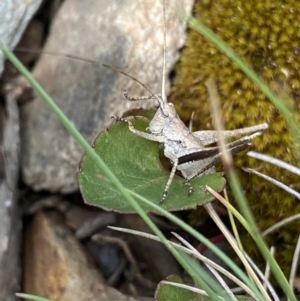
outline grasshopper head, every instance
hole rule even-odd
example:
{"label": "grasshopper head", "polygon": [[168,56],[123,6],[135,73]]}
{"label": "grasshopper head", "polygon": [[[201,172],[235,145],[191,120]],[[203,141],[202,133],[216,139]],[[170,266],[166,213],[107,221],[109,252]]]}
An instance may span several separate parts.
{"label": "grasshopper head", "polygon": [[152,134],[160,134],[163,130],[173,119],[177,114],[174,105],[171,103],[161,101],[159,105],[161,105],[160,106],[154,116],[150,123],[149,128]]}

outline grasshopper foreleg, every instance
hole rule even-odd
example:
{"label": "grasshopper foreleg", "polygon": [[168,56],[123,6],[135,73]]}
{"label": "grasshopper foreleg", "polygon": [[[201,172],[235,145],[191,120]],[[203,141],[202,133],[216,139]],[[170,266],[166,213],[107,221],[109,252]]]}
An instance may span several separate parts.
{"label": "grasshopper foreleg", "polygon": [[126,122],[128,125],[130,131],[134,134],[148,140],[155,141],[161,143],[163,143],[165,140],[166,139],[162,136],[158,135],[154,135],[150,133],[143,132],[136,129],[134,127],[130,120],[124,118],[116,117],[112,116],[112,118],[114,118],[118,121]]}
{"label": "grasshopper foreleg", "polygon": [[172,182],[175,175],[176,169],[177,171],[178,162],[178,158],[175,158],[173,162],[173,164],[171,172],[168,180],[164,190],[162,198],[159,203],[162,204],[165,200],[167,196],[169,188]]}
{"label": "grasshopper foreleg", "polygon": [[128,91],[126,90],[124,90],[124,94],[123,94],[126,99],[130,101],[147,100],[152,99],[156,99],[162,95],[159,94],[154,94],[156,95],[151,94],[147,96],[131,97],[128,95]]}

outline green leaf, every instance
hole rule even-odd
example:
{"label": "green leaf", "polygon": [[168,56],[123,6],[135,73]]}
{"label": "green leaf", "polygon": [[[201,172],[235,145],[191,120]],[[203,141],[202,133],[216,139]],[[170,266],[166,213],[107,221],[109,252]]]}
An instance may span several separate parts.
{"label": "green leaf", "polygon": [[[200,293],[193,292],[184,288],[178,287],[173,286],[165,283],[159,283],[156,290],[155,296],[155,300],[158,301],[209,301],[213,300],[210,297],[199,294]],[[166,278],[167,281],[181,284],[185,284],[184,283],[180,276],[176,275],[171,275]],[[245,296],[236,296],[237,300],[240,301],[250,301],[253,299],[252,298]],[[229,299],[224,299],[227,300]]]}
{"label": "green leaf", "polygon": [[[163,283],[159,283],[155,294],[155,300],[160,301],[199,301],[203,300],[201,295],[183,288],[177,287],[167,284]],[[172,275],[166,278],[167,281],[177,283],[184,284],[180,276],[176,275]]]}
{"label": "green leaf", "polygon": [[[165,186],[169,177],[169,172],[164,169],[161,164],[159,158],[159,144],[155,142],[145,139],[133,134],[128,128],[128,124],[124,122],[117,122],[109,129],[101,133],[94,143],[94,147],[96,151],[115,174],[125,187],[141,195],[151,201],[157,204],[161,200]],[[134,211],[116,188],[105,176],[89,155],[85,155],[81,163],[80,173],[78,175],[79,185],[83,196],[87,203],[97,206],[109,211],[113,210],[122,213],[133,213]],[[204,188],[206,184],[218,191],[222,190],[225,184],[225,180],[220,173],[216,173],[196,178],[191,181],[194,191],[192,195],[188,197],[188,188],[184,183],[184,179],[175,175],[165,202],[161,206],[168,210],[179,210],[193,208],[200,204],[204,204],[214,199]],[[149,124],[149,120],[142,117],[135,117],[132,121],[134,127],[145,132]],[[140,204],[146,211],[150,211],[150,207],[145,204]]]}

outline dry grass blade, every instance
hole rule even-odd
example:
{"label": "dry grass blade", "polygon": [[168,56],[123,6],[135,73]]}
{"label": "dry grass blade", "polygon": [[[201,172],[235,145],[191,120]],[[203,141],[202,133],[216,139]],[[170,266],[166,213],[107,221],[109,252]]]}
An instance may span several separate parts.
{"label": "dry grass blade", "polygon": [[[266,162],[285,169],[299,176],[300,176],[300,169],[290,164],[276,158],[263,154],[251,151],[252,152],[247,152],[249,156]],[[252,169],[246,168],[244,170],[259,176],[263,178],[277,186],[286,191],[295,197],[295,198],[300,199],[300,193],[299,193],[293,189],[279,181],[276,180],[268,176],[258,172]],[[300,236],[299,236],[293,258],[289,280],[290,287],[293,288],[293,287],[298,266],[300,250]],[[267,235],[276,230],[300,218],[300,214],[296,214],[283,220],[269,228],[262,233],[263,236]]]}
{"label": "dry grass blade", "polygon": [[[243,216],[225,201],[223,201],[227,208],[231,207],[230,211],[235,213],[233,214],[238,217],[239,220],[250,234],[264,257],[270,262],[271,267],[274,272],[275,276],[285,292],[289,296],[295,300],[295,296],[291,291],[282,271],[274,259],[269,252],[266,245],[261,236],[254,216],[248,204],[242,188],[234,169],[231,154],[226,151],[226,146],[224,140],[223,142],[221,134],[219,137],[218,145],[222,154],[221,158],[223,163],[225,172],[229,179],[229,183],[235,196]],[[206,83],[209,93],[212,113],[215,127],[218,131],[222,130],[222,118],[220,112],[221,112],[219,103],[219,99],[216,86],[213,80],[208,80]],[[270,300],[270,296],[266,295],[265,290],[261,284],[255,280],[266,300]]]}
{"label": "dry grass blade", "polygon": [[295,251],[293,257],[293,259],[291,267],[291,273],[290,271],[289,281],[291,288],[293,288],[296,274],[298,266],[299,261],[300,247],[300,235],[299,235]]}
{"label": "dry grass blade", "polygon": [[[233,300],[237,301],[236,297],[234,295],[227,284],[217,271],[209,265],[208,264],[204,264],[215,277],[218,281],[219,283],[224,289],[231,298]],[[172,232],[173,235],[182,243],[188,248],[193,251],[195,252],[199,252],[194,247],[179,235],[176,233]]]}
{"label": "dry grass blade", "polygon": [[204,206],[210,216],[214,221],[220,230],[224,235],[231,246],[234,250],[237,255],[242,262],[246,270],[249,275],[253,280],[265,298],[266,300],[271,301],[273,301],[272,300],[265,289],[263,285],[253,270],[248,261],[237,245],[236,241],[232,235],[226,227],[223,222],[218,215],[211,204],[206,204]]}
{"label": "dry grass blade", "polygon": [[[195,252],[185,247],[173,242],[169,241],[170,244],[176,248],[188,254],[193,256],[197,259],[209,265],[227,277],[240,287],[250,296],[255,300],[258,300],[257,297],[249,287],[235,276],[222,267],[207,258],[199,253],[200,252]],[[156,236],[151,234],[138,231],[130,229],[108,226],[108,228],[118,231],[140,236],[160,242],[160,239]]]}
{"label": "dry grass blade", "polygon": [[189,249],[194,252],[196,253],[199,251],[194,247],[182,237],[178,234],[175,232],[171,232],[172,234],[173,235],[184,245]]}
{"label": "dry grass blade", "polygon": [[243,168],[244,171],[250,173],[254,174],[270,182],[280,188],[286,191],[298,199],[300,199],[300,193],[299,193],[293,189],[279,181],[274,179],[275,178],[270,177],[255,170],[248,168]]}
{"label": "dry grass blade", "polygon": [[207,190],[209,192],[218,200],[232,213],[233,213],[234,216],[238,218],[238,220],[244,225],[245,229],[247,224],[248,224],[244,217],[225,199],[218,193],[212,189],[212,188],[207,185],[205,187]]}
{"label": "dry grass blade", "polygon": [[280,299],[277,294],[273,287],[267,278],[265,278],[264,274],[262,272],[249,256],[249,255],[245,253],[245,256],[255,271],[263,281],[268,289],[274,300],[275,301],[280,301]]}
{"label": "dry grass blade", "polygon": [[[231,228],[238,245],[238,246],[242,253],[243,252],[244,252],[243,246],[241,241],[239,235],[235,220],[233,215],[230,210],[227,210],[230,221]],[[224,197],[225,199],[229,204],[229,200],[226,188],[224,188],[223,193],[224,191]]]}
{"label": "dry grass blade", "polygon": [[[164,284],[170,285],[176,287],[182,288],[190,291],[193,292],[197,293],[204,296],[208,296],[209,295],[205,291],[195,287],[180,283],[171,282],[164,280],[159,283]],[[219,297],[223,300],[224,300],[220,295]]]}
{"label": "dry grass blade", "polygon": [[233,162],[232,157],[230,152],[228,152],[226,145],[226,141],[220,131],[224,131],[224,127],[221,120],[222,120],[221,115],[220,103],[216,85],[213,79],[208,79],[205,84],[207,87],[209,93],[209,97],[211,106],[211,110],[215,129],[218,131],[218,139],[217,141],[221,154],[222,161],[225,168],[229,168],[232,166]]}
{"label": "dry grass blade", "polygon": [[[269,279],[270,277],[270,266],[268,262],[267,262],[264,275],[265,279]],[[270,252],[273,257],[274,257],[275,252],[275,248],[273,245],[270,249]],[[266,283],[265,281],[264,286],[266,289]]]}
{"label": "dry grass blade", "polygon": [[265,230],[262,234],[262,236],[265,236],[269,234],[290,223],[298,219],[300,219],[300,213],[297,214],[292,216],[291,216],[277,223]]}
{"label": "dry grass blade", "polygon": [[290,164],[276,158],[263,154],[252,151],[251,151],[247,153],[248,156],[264,161],[285,169],[291,172],[300,176],[300,169]]}
{"label": "dry grass blade", "polygon": [[[241,253],[243,252],[237,248],[237,243],[233,237],[232,236],[230,232],[228,232],[235,244],[231,245],[234,249],[238,249],[238,251],[237,255],[241,254],[242,253],[242,258],[241,256],[240,258],[244,264],[244,260],[245,258],[247,263],[246,266],[247,266],[251,265],[252,267],[249,271],[247,269],[247,272],[251,272],[250,276],[255,275],[254,280],[258,278],[257,277],[253,271],[252,268],[255,270],[255,271],[264,282],[269,290],[270,294],[272,295],[274,300],[279,301],[279,297],[277,296],[275,291],[269,281],[265,278],[263,273],[261,272],[257,266],[245,252]],[[206,186],[207,190],[211,193],[229,210],[237,215],[242,219],[244,219],[228,201],[227,201],[219,194],[212,189],[210,187]],[[264,287],[258,279],[258,283],[256,282],[259,288]],[[218,215],[216,213],[210,217],[214,216],[214,218],[219,219]],[[212,209],[212,213],[214,211],[213,207]],[[219,229],[222,231],[223,227]],[[223,223],[222,220],[221,223]],[[229,242],[230,243],[231,239]]]}

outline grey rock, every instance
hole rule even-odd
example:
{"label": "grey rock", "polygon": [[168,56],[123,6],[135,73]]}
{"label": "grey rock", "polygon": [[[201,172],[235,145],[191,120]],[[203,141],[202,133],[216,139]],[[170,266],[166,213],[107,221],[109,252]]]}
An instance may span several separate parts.
{"label": "grey rock", "polygon": [[124,295],[115,289],[106,285],[101,273],[97,270],[92,261],[87,255],[82,246],[63,222],[60,216],[54,212],[45,212],[39,211],[33,218],[25,230],[24,264],[23,287],[25,293],[32,294],[45,297],[51,300],[78,301],[86,300],[95,301],[101,300],[104,301],[116,300],[123,301],[137,301],[135,298]]}
{"label": "grey rock", "polygon": [[[19,41],[28,23],[38,8],[42,1],[43,0],[30,0],[32,1],[24,0],[11,0],[7,1],[0,1],[0,41],[6,45],[9,49],[13,49]],[[0,50],[0,76],[3,70],[3,66],[5,58],[2,52]]]}
{"label": "grey rock", "polygon": [[19,169],[19,114],[15,96],[9,93],[6,98],[5,103],[5,109],[1,106],[0,113],[1,129],[0,138],[1,142],[0,161],[0,238],[0,300],[5,300],[9,301],[20,300],[15,297],[15,293],[20,290],[20,277],[21,269],[19,259],[21,232],[21,219],[19,210],[17,204],[17,189]]}
{"label": "grey rock", "polygon": [[[161,89],[163,54],[163,14],[161,1],[139,0],[110,1],[100,0],[83,1],[79,0],[66,0],[62,6],[51,29],[51,33],[45,48],[45,52],[60,52],[90,59],[102,63],[114,66],[127,72],[147,85],[155,93],[159,93]],[[99,133],[105,129],[111,121],[111,115],[119,116],[128,109],[141,106],[154,106],[154,102],[147,102],[131,103],[125,100],[122,89],[128,89],[130,95],[135,96],[149,94],[142,87],[132,80],[114,71],[88,63],[55,56],[44,55],[34,70],[33,74],[86,139],[91,143]],[[80,160],[84,152],[41,99],[37,97],[31,102],[22,108],[22,175],[26,183],[36,190],[46,189],[53,192],[71,192],[77,189],[76,171]],[[186,24],[180,18],[176,12],[179,2],[175,0],[171,0],[166,4],[167,18],[167,71],[169,72],[177,58],[179,48],[183,46],[185,35]],[[179,9],[187,13],[191,11],[193,0],[183,0]]]}

